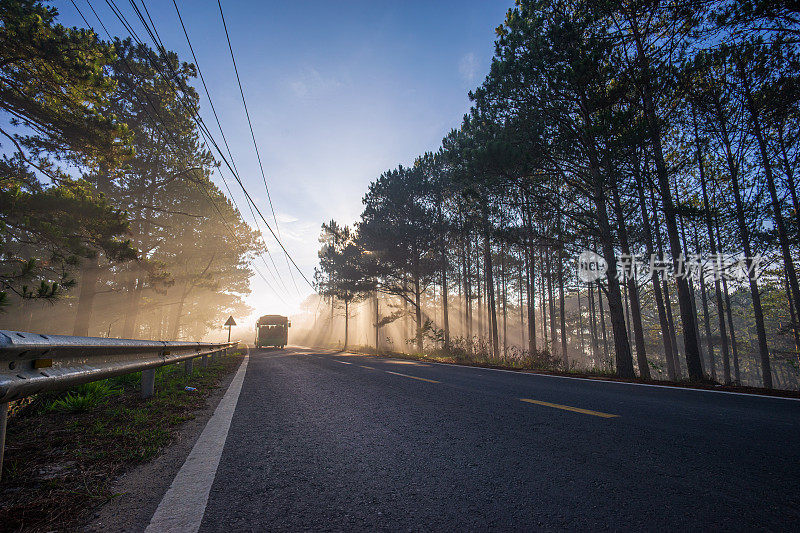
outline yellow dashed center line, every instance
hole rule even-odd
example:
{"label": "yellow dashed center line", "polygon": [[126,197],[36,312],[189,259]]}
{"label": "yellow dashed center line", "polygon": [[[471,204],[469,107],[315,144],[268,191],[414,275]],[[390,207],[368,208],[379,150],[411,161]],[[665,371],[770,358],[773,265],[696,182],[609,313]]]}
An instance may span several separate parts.
{"label": "yellow dashed center line", "polygon": [[408,375],[396,372],[390,371],[384,371],[389,374],[410,378],[431,383],[440,383],[439,381]]}
{"label": "yellow dashed center line", "polygon": [[619,415],[606,413],[585,409],[563,405],[525,398],[520,398],[521,401],[534,404],[575,412],[595,416],[606,418],[612,418],[619,417]]}
{"label": "yellow dashed center line", "polygon": [[[590,410],[581,408],[558,404],[537,400],[526,398],[520,398],[520,401],[533,404],[569,411],[605,418],[614,418],[619,417],[619,415]],[[431,383],[442,383],[439,381],[410,375],[392,371],[378,369],[374,367],[363,365],[354,365],[362,368],[372,370],[380,370],[386,373],[394,375]],[[353,365],[353,363],[336,359],[332,359],[337,363]]]}

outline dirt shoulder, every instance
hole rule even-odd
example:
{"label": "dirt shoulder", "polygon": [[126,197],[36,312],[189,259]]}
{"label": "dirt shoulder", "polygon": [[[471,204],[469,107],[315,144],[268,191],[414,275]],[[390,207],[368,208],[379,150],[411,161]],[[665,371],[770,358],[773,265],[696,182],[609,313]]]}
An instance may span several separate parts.
{"label": "dirt shoulder", "polygon": [[81,402],[82,397],[91,397],[95,387],[66,393],[40,395],[31,402],[15,410],[9,420],[3,478],[0,484],[0,531],[79,531],[84,529],[110,531],[141,531],[146,524],[230,382],[243,357],[238,354],[223,358],[203,369],[196,361],[193,375],[185,375],[181,365],[160,369],[157,376],[155,397],[145,400],[139,397],[138,375],[129,375],[104,382],[113,392],[93,402]]}

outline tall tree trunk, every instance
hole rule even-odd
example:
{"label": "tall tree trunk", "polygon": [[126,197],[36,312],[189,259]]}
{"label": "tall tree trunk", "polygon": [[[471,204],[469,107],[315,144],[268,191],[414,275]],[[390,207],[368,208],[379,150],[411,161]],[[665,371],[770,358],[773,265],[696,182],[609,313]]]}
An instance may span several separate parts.
{"label": "tall tree trunk", "polygon": [[[735,329],[732,314],[732,309],[726,279],[723,275],[722,280],[722,285],[725,302],[725,313],[727,318],[728,326],[730,330],[731,350],[734,369],[734,379],[737,384],[741,384],[741,380],[738,353],[735,333]],[[720,235],[719,222],[718,217],[715,217],[715,223],[716,235]]]}
{"label": "tall tree trunk", "polygon": [[[789,238],[781,207],[782,202],[778,198],[771,159],[767,146],[767,142],[762,130],[761,119],[750,86],[749,80],[744,71],[742,60],[736,61],[745,92],[747,106],[750,112],[753,127],[762,163],[762,167],[766,176],[773,212],[773,216],[778,233],[779,241],[792,298],[796,304],[800,306],[800,287],[790,248]],[[766,361],[762,358],[762,366],[767,373],[769,367],[768,353]],[[800,307],[794,310],[800,317]]]}
{"label": "tall tree trunk", "polygon": [[786,143],[783,130],[785,121],[783,121],[779,124],[778,131],[778,137],[782,158],[782,163],[784,167],[784,172],[786,176],[788,186],[787,188],[791,198],[794,211],[795,223],[800,227],[800,198],[798,198],[794,175],[794,170],[789,160]]}
{"label": "tall tree trunk", "polygon": [[[595,214],[597,218],[602,254],[607,264],[607,271],[606,280],[608,287],[607,292],[615,353],[616,371],[619,376],[625,378],[635,378],[630,345],[625,324],[624,311],[617,273],[617,262],[614,247],[614,242],[606,202],[605,181],[601,174],[600,159],[594,144],[589,141],[587,153],[589,161],[589,173],[592,183],[592,196],[591,200],[595,207]],[[584,123],[587,129],[591,132],[592,126],[589,114],[584,110]]]}
{"label": "tall tree trunk", "polygon": [[481,250],[480,243],[476,235],[476,243],[475,250],[476,256],[475,260],[476,262],[476,279],[477,311],[477,323],[478,337],[481,344],[484,340],[484,335],[483,306],[483,288],[481,272]]}
{"label": "tall tree trunk", "polygon": [[[404,316],[403,327],[403,341],[404,351],[408,348],[410,337],[410,324],[408,306],[408,300],[404,296],[403,301],[403,312]],[[408,295],[408,284],[407,277],[404,276],[403,285],[404,289],[403,291],[404,295]]]}
{"label": "tall tree trunk", "polygon": [[374,306],[375,316],[375,346],[376,354],[380,354],[380,341],[379,343],[380,336],[380,315],[379,300],[379,296],[377,291],[375,291],[374,300],[375,308]]}
{"label": "tall tree trunk", "polygon": [[437,188],[437,194],[438,198],[437,205],[438,216],[437,214],[438,226],[437,231],[439,239],[439,250],[441,262],[442,303],[443,317],[444,345],[444,350],[449,350],[450,342],[450,335],[448,309],[448,284],[447,275],[448,265],[446,245],[444,236],[443,199],[441,188]]}
{"label": "tall tree trunk", "polygon": [[[331,342],[332,342],[334,334],[335,310],[335,301],[333,297],[330,297],[330,308],[329,331],[329,337]],[[338,340],[337,343],[338,345]]]}
{"label": "tall tree trunk", "polygon": [[598,333],[597,326],[597,320],[596,307],[594,293],[594,287],[595,283],[589,283],[589,307],[591,327],[592,353],[595,368],[599,368],[601,359],[600,354]]}
{"label": "tall tree trunk", "polygon": [[733,358],[734,374],[734,378],[737,384],[741,384],[741,380],[739,359],[732,312],[732,307],[726,281],[724,277],[722,282],[723,286],[723,290],[725,298],[725,306],[728,323],[731,333],[731,345]]}
{"label": "tall tree trunk", "polygon": [[415,305],[416,337],[415,335],[417,353],[423,353],[422,319],[421,298],[421,289],[419,276],[415,269],[413,281],[415,302]]}
{"label": "tall tree trunk", "polygon": [[[24,302],[23,304],[25,308],[24,317],[24,321],[23,325],[19,331],[30,332],[32,328],[33,310],[33,306],[32,302]],[[109,326],[109,332],[110,330],[110,324]]]}
{"label": "tall tree trunk", "polygon": [[444,340],[444,349],[449,351],[450,345],[450,331],[449,320],[448,297],[448,285],[447,270],[448,266],[447,264],[446,253],[443,253],[442,287],[442,298],[443,318]]}
{"label": "tall tree trunk", "polygon": [[548,306],[550,329],[550,335],[552,350],[552,354],[557,357],[560,356],[559,344],[557,342],[557,332],[554,294],[553,289],[553,274],[551,254],[547,253],[547,280],[548,302]]}
{"label": "tall tree trunk", "polygon": [[585,360],[586,355],[585,350],[584,334],[583,319],[582,309],[580,295],[580,283],[578,283],[577,288],[577,296],[578,318],[578,326],[577,335],[579,340],[581,359]]}
{"label": "tall tree trunk", "polygon": [[[698,321],[697,318],[693,322],[695,329],[695,334],[698,339],[698,348],[700,355],[701,369],[705,378],[705,372],[703,364],[704,358],[703,358],[701,338]],[[694,316],[699,317],[697,310],[697,305],[693,281],[688,279],[689,290],[691,298],[692,307],[694,311]],[[689,250],[689,246],[686,238],[684,221],[682,216],[679,216],[682,244],[683,248],[687,253]],[[676,196],[678,196],[677,183],[676,184]]]}
{"label": "tall tree trunk", "polygon": [[[700,279],[701,302],[703,308],[705,332],[707,340],[707,348],[709,359],[709,372],[711,380],[716,381],[716,369],[714,347],[710,322],[709,309],[706,292],[705,275],[701,272]],[[697,226],[694,226],[694,234],[696,250],[698,257],[701,252],[700,247]]]}
{"label": "tall tree trunk", "polygon": [[[718,254],[713,227],[709,202],[704,161],[696,116],[693,109],[692,117],[694,129],[696,152],[703,199],[704,220],[706,224],[711,252],[714,257]],[[723,305],[719,276],[714,276],[715,296],[718,318],[718,326],[720,334],[722,354],[723,356],[723,382],[729,385],[731,380],[730,365],[730,358],[727,334],[724,313],[724,303]],[[713,354],[710,344],[709,351]]]}
{"label": "tall tree trunk", "polygon": [[[672,308],[666,276],[662,279],[658,273],[654,273],[653,280],[659,280],[660,286],[656,289],[655,293],[659,299],[663,297],[664,322],[662,322],[662,334],[665,338],[665,354],[667,361],[668,376],[671,381],[680,380],[681,372],[678,354],[678,346],[676,337],[672,312]],[[663,258],[663,246],[660,228],[660,223],[653,188],[648,186],[653,215],[656,240],[655,242],[658,252],[659,257]],[[650,233],[651,228],[648,217],[648,223],[647,232]],[[653,256],[654,252],[651,248],[651,257]],[[651,238],[651,246],[652,248],[652,236]],[[644,201],[640,198],[640,202]]]}
{"label": "tall tree trunk", "polygon": [[534,252],[532,248],[532,244],[530,244],[527,251],[527,259],[528,263],[527,280],[528,324],[528,346],[530,354],[534,354],[538,351],[537,346],[536,315],[536,306],[535,295],[536,291],[535,282],[535,259]]}
{"label": "tall tree trunk", "polygon": [[487,304],[488,304],[491,332],[492,354],[494,359],[499,358],[499,348],[498,329],[496,307],[492,267],[491,246],[488,231],[488,219],[485,223],[487,227],[485,235],[485,269],[486,285],[488,293]]}
{"label": "tall tree trunk", "polygon": [[467,323],[466,319],[467,315],[467,305],[464,299],[464,272],[466,269],[466,263],[464,260],[464,255],[465,257],[463,242],[459,245],[459,251],[458,258],[460,263],[457,268],[458,276],[456,283],[458,286],[458,334],[460,337],[464,337],[464,331],[466,331]]}
{"label": "tall tree trunk", "polygon": [[672,310],[673,310],[669,288],[669,284],[664,280],[662,284],[662,289],[664,297],[668,327],[668,333],[672,340],[672,345],[676,348],[675,353],[675,357],[673,361],[676,379],[682,379],[682,369],[680,363],[677,336],[677,332],[674,318]]}
{"label": "tall tree trunk", "polygon": [[550,346],[550,341],[547,330],[548,330],[548,324],[546,311],[547,307],[546,286],[546,278],[545,263],[543,257],[543,253],[540,247],[539,252],[540,276],[540,302],[541,324],[543,343],[543,349],[552,354],[552,350]]}
{"label": "tall tree trunk", "polygon": [[143,281],[133,273],[130,273],[130,279],[127,285],[127,289],[123,327],[122,334],[122,338],[135,338],[139,311],[139,303],[143,285]]}
{"label": "tall tree trunk", "polygon": [[529,353],[533,355],[537,352],[536,324],[535,305],[535,281],[534,264],[532,252],[529,246],[526,250],[526,260],[527,264],[526,275],[526,292],[528,327],[528,347]]}
{"label": "tall tree trunk", "polygon": [[629,297],[628,293],[627,282],[622,284],[623,295],[623,299],[625,315],[625,320],[627,333],[630,339],[632,334],[630,311]]}
{"label": "tall tree trunk", "polygon": [[[669,333],[669,326],[665,309],[661,287],[661,280],[658,272],[651,272],[651,279],[656,307],[662,334],[662,339],[668,379],[672,381],[676,380],[672,339]],[[646,185],[640,174],[641,170],[637,159],[635,170],[635,175],[638,185],[636,188],[639,200],[639,204],[645,237],[646,252],[649,258],[654,256],[654,246],[653,237],[651,229],[651,221],[647,210],[644,189]]]}
{"label": "tall tree trunk", "polygon": [[532,226],[530,212],[526,202],[526,220],[528,239],[527,245],[525,249],[526,267],[526,282],[528,311],[528,350],[531,355],[535,354],[537,350],[535,303],[535,266],[534,245],[532,235]]}
{"label": "tall tree trunk", "polygon": [[[745,215],[743,200],[738,177],[738,167],[734,161],[733,154],[721,103],[717,101],[715,105],[723,143],[726,153],[726,160],[730,175],[730,179],[734,194],[735,211],[745,254],[745,258],[748,272],[753,272],[754,268],[752,251],[750,239],[750,234]],[[763,386],[768,389],[772,388],[772,380],[768,347],[761,298],[757,280],[752,275],[748,275],[758,342],[758,348],[761,364]]]}
{"label": "tall tree trunk", "polygon": [[175,307],[175,310],[173,314],[171,326],[170,340],[178,340],[180,331],[181,322],[181,318],[183,313],[183,309],[188,292],[184,290],[181,293],[180,299]]}
{"label": "tall tree trunk", "polygon": [[[639,87],[641,94],[648,131],[653,151],[658,184],[661,195],[669,245],[675,271],[679,270],[679,260],[683,253],[680,242],[677,224],[676,211],[670,187],[667,167],[663,153],[661,124],[656,112],[652,89],[649,59],[645,52],[641,34],[637,22],[631,19],[631,26],[637,50],[637,58],[642,69]],[[685,355],[689,377],[694,382],[703,378],[694,312],[688,282],[684,277],[677,277],[676,282],[684,339]]]}
{"label": "tall tree trunk", "polygon": [[502,347],[503,358],[507,357],[508,348],[507,337],[507,295],[506,272],[505,268],[506,260],[506,256],[504,246],[501,246],[501,288],[501,303],[502,309],[503,331]]}
{"label": "tall tree trunk", "polygon": [[598,279],[597,284],[597,291],[600,322],[601,333],[603,342],[603,362],[604,364],[609,361],[609,355],[607,333],[607,328],[605,320],[605,314],[602,295],[602,288]]}
{"label": "tall tree trunk", "polygon": [[519,256],[518,281],[518,287],[519,289],[518,294],[520,309],[519,308],[520,316],[520,333],[521,335],[520,346],[523,350],[526,343],[525,334],[524,307],[524,293],[526,286],[524,282],[523,275],[526,270],[525,259],[524,260],[525,253],[523,248],[520,252]]}
{"label": "tall tree trunk", "polygon": [[343,350],[346,350],[348,345],[349,329],[349,299],[345,299],[344,302],[345,307],[344,322],[345,328],[344,341]]}
{"label": "tall tree trunk", "polygon": [[[636,269],[626,280],[627,291],[630,301],[631,311],[633,324],[634,340],[640,377],[643,379],[651,379],[650,372],[647,360],[643,328],[641,314],[641,307],[638,290],[637,282],[635,278]],[[618,233],[620,240],[623,254],[631,256],[627,230],[625,223],[625,216],[620,199],[617,180],[614,179],[612,185],[612,193],[613,203],[617,221]]]}
{"label": "tall tree trunk", "polygon": [[558,270],[557,277],[559,296],[559,314],[561,333],[561,347],[563,362],[565,370],[570,369],[567,345],[566,320],[565,299],[565,292],[563,270],[563,251],[561,246],[559,246],[558,260],[556,263]]}
{"label": "tall tree trunk", "polygon": [[795,358],[800,362],[800,333],[796,327],[797,321],[797,317],[794,311],[794,307],[791,301],[791,297],[790,290],[788,284],[788,278],[784,273],[784,279],[785,289],[787,296],[789,300],[790,317],[794,339]]}
{"label": "tall tree trunk", "polygon": [[97,292],[97,282],[100,271],[97,257],[96,256],[85,261],[81,270],[81,284],[73,329],[73,335],[78,336],[88,336],[89,329],[92,319],[92,312],[94,300]]}
{"label": "tall tree trunk", "polygon": [[151,340],[159,340],[164,338],[164,306],[162,305],[158,307],[158,312],[155,317],[154,324],[154,329],[151,335]]}
{"label": "tall tree trunk", "polygon": [[473,330],[472,307],[472,299],[471,288],[472,284],[471,265],[471,238],[468,236],[466,240],[465,265],[464,268],[464,287],[466,307],[466,314],[465,318],[467,331],[467,344],[470,355],[473,350]]}

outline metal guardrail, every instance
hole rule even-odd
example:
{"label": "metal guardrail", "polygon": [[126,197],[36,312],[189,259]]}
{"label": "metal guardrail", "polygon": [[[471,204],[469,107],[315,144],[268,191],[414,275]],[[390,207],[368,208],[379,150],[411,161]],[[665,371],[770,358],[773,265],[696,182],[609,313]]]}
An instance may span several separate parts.
{"label": "metal guardrail", "polygon": [[146,398],[154,394],[155,368],[184,361],[186,373],[191,373],[194,358],[201,357],[203,362],[238,345],[238,342],[220,343],[209,343],[170,341],[153,341],[57,335],[44,335],[34,333],[0,330],[0,476],[2,472],[2,463],[8,402],[41,392],[60,390],[90,382],[135,372],[142,371],[142,396]]}

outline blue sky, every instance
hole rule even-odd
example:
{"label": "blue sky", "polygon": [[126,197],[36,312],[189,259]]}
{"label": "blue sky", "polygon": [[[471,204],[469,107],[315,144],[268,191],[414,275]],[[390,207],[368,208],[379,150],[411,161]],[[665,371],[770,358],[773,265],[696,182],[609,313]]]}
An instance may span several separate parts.
{"label": "blue sky", "polygon": [[[448,130],[458,126],[469,107],[467,92],[479,84],[488,70],[493,50],[494,32],[514,0],[389,2],[385,1],[316,1],[250,2],[223,0],[222,4],[284,244],[310,280],[314,271],[321,222],[332,219],[348,225],[356,221],[361,211],[361,199],[369,183],[387,169],[412,162],[417,155],[436,148]],[[266,216],[269,209],[220,18],[216,0],[178,0],[178,4],[244,183]],[[288,269],[273,239],[266,239],[288,289],[277,295],[256,275],[248,302],[255,310],[254,315],[293,312],[312,290],[295,274],[299,294],[288,279]],[[147,0],[147,6],[166,47],[192,60],[171,0]],[[124,37],[127,33],[104,1],[91,0],[98,14],[111,32]],[[71,3],[59,0],[60,21],[67,25],[86,26]],[[146,35],[127,1],[116,2],[140,36]],[[74,1],[102,37],[106,37],[85,0]],[[213,116],[204,95],[201,107],[205,121],[214,133]],[[240,192],[233,191],[246,220],[254,224]],[[255,263],[268,279],[272,278],[262,261]],[[223,187],[218,175],[214,180]]]}

